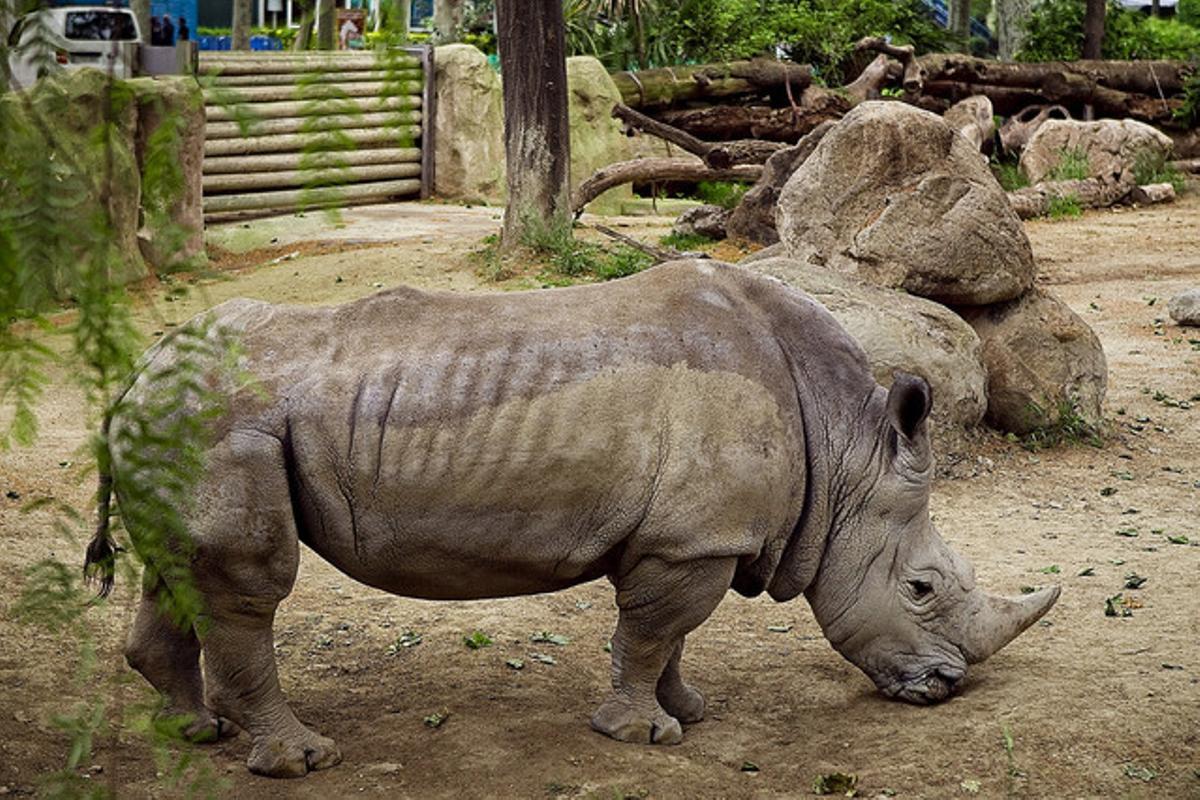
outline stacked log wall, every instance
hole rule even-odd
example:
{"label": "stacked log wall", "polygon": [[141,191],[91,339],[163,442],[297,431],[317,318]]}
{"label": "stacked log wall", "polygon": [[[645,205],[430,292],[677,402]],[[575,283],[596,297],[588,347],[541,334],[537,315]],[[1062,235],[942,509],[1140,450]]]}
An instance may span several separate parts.
{"label": "stacked log wall", "polygon": [[203,174],[203,209],[206,217],[244,211],[283,210],[374,202],[397,198],[429,196],[433,183],[433,49],[424,47],[382,54],[364,52],[280,53],[219,51],[202,53],[200,63],[205,89],[206,117]]}

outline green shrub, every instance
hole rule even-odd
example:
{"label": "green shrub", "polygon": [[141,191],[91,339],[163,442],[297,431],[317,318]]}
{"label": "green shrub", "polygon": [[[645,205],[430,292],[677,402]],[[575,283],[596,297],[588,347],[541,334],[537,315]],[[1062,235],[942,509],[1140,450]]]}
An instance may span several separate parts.
{"label": "green shrub", "polygon": [[1082,207],[1078,197],[1074,194],[1052,197],[1047,208],[1046,217],[1056,220],[1067,218],[1074,218],[1082,216]]}
{"label": "green shrub", "polygon": [[1002,161],[993,157],[990,167],[997,180],[1005,191],[1013,191],[1029,186],[1028,177],[1020,170],[1017,161]]}
{"label": "green shrub", "polygon": [[1060,153],[1060,159],[1058,164],[1048,172],[1046,177],[1050,180],[1081,180],[1089,178],[1091,174],[1090,166],[1086,151],[1082,149],[1063,149]]}
{"label": "green shrub", "polygon": [[709,245],[713,244],[715,240],[701,234],[680,234],[673,232],[660,238],[660,244],[678,251],[692,251],[697,250]]}
{"label": "green shrub", "polygon": [[1200,0],[1179,0],[1176,12],[1176,18],[1180,22],[1200,29]]}
{"label": "green shrub", "polygon": [[695,196],[705,203],[727,209],[734,209],[751,186],[749,184],[734,182],[701,181],[697,184]]}
{"label": "green shrub", "polygon": [[1148,184],[1165,183],[1170,183],[1177,194],[1182,193],[1185,187],[1185,176],[1171,165],[1162,151],[1146,150],[1139,152],[1135,158],[1133,169],[1134,178],[1139,186]]}
{"label": "green shrub", "polygon": [[[1200,30],[1179,19],[1165,19],[1147,16],[1136,11],[1126,9],[1114,0],[1109,1],[1101,56],[1107,59],[1189,59],[1200,53]],[[1082,55],[1085,0],[1042,0],[1032,9],[1027,25],[1027,36],[1016,59],[1024,61],[1078,60]]]}

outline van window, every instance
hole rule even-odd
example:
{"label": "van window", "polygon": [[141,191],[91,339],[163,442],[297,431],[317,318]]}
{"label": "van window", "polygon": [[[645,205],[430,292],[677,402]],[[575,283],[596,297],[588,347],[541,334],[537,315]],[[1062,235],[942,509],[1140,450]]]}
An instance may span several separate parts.
{"label": "van window", "polygon": [[97,41],[130,41],[138,39],[137,32],[133,17],[128,13],[104,11],[67,12],[64,32],[67,39]]}

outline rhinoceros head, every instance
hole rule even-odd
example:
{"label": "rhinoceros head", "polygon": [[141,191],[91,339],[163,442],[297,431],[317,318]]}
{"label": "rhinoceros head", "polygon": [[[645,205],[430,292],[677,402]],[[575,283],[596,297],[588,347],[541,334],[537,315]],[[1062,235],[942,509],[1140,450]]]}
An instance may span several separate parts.
{"label": "rhinoceros head", "polygon": [[878,443],[864,443],[871,452],[867,477],[846,479],[849,488],[837,504],[838,510],[819,572],[806,593],[825,634],[840,653],[865,672],[885,695],[924,705],[945,699],[961,685],[968,665],[985,660],[1041,617],[1057,600],[1059,588],[1048,588],[1013,600],[989,595],[976,586],[972,566],[948,546],[931,523],[928,509],[932,464],[926,420],[932,403],[928,384],[921,378],[898,373],[879,418]]}

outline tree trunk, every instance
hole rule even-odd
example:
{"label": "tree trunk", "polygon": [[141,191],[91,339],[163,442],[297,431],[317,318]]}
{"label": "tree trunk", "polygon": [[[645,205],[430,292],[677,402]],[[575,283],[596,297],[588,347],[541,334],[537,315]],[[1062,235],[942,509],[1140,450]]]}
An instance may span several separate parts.
{"label": "tree trunk", "polygon": [[728,141],[717,144],[703,141],[688,133],[672,126],[646,116],[621,104],[616,104],[611,115],[634,127],[677,145],[686,151],[698,156],[709,166],[715,168],[724,168],[740,164],[761,164],[785,145],[780,143],[751,139]]}
{"label": "tree trunk", "polygon": [[554,227],[570,225],[570,196],[569,179],[570,157],[564,28],[561,0],[497,0],[498,44],[501,57],[508,198],[505,216],[503,239],[506,245],[518,245],[533,226]]}
{"label": "tree trunk", "polygon": [[954,54],[939,54],[922,55],[917,61],[926,81],[954,81],[1019,87],[1038,88],[1051,76],[1058,74],[1066,76],[1060,80],[1083,79],[1089,83],[1127,92],[1157,96],[1160,91],[1168,97],[1182,92],[1184,84],[1194,68],[1186,61],[1109,61],[1085,60],[1068,62],[1009,63]]}
{"label": "tree trunk", "polygon": [[1033,0],[995,0],[994,6],[997,20],[996,31],[999,57],[1003,60],[1011,60],[1019,50],[1026,34],[1026,26],[1031,9]]}
{"label": "tree trunk", "polygon": [[965,45],[970,36],[971,0],[949,0],[949,28],[950,32],[961,39]]}
{"label": "tree trunk", "polygon": [[250,49],[251,7],[251,0],[233,0],[232,37],[231,49],[245,51]]}
{"label": "tree trunk", "polygon": [[434,33],[438,43],[448,43],[456,40],[462,23],[464,8],[463,0],[438,0],[434,4]]}
{"label": "tree trunk", "polygon": [[410,13],[411,7],[410,0],[395,0],[394,7],[394,12],[395,20],[391,26],[392,29],[401,41],[407,41],[409,37]]}
{"label": "tree trunk", "polygon": [[[150,0],[131,0],[130,7],[136,18],[145,42],[150,43],[151,23],[151,13]],[[6,32],[10,30],[10,26],[4,25],[5,20],[0,12],[0,31]],[[7,7],[8,4],[6,0],[0,0],[0,5]]]}
{"label": "tree trunk", "polygon": [[1134,188],[1133,182],[1107,181],[1097,177],[1079,180],[1048,181],[1007,193],[1008,199],[1019,217],[1025,219],[1047,215],[1053,200],[1072,198],[1083,208],[1100,208],[1112,206],[1127,197]]}
{"label": "tree trunk", "polygon": [[1100,59],[1102,55],[1102,47],[1105,30],[1106,0],[1087,0],[1084,21],[1083,59]]}
{"label": "tree trunk", "polygon": [[694,182],[703,180],[756,182],[761,176],[763,167],[759,165],[742,165],[725,169],[712,169],[698,160],[689,158],[644,158],[614,163],[600,169],[577,188],[571,202],[575,214],[580,214],[587,203],[613,187],[635,182],[687,181]]}
{"label": "tree trunk", "polygon": [[303,52],[308,50],[311,40],[314,23],[313,11],[309,8],[304,8],[299,27],[293,45],[293,52]]}
{"label": "tree trunk", "polygon": [[336,17],[334,0],[316,0],[317,46],[319,50],[334,50]]}

